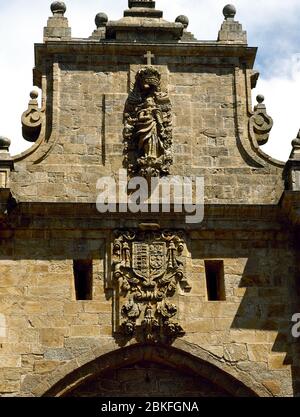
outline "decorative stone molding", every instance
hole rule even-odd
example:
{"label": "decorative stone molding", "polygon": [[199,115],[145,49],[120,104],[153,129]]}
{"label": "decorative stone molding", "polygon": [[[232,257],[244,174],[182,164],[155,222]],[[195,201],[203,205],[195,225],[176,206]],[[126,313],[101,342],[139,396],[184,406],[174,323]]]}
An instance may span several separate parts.
{"label": "decorative stone molding", "polygon": [[38,96],[38,92],[34,90],[30,94],[31,100],[29,101],[28,108],[22,115],[22,132],[24,139],[30,142],[36,142],[41,132],[42,125],[44,117],[44,109],[39,109],[37,100]]}
{"label": "decorative stone molding", "polygon": [[258,95],[256,99],[258,103],[254,108],[254,112],[249,121],[249,126],[250,134],[253,140],[255,139],[259,146],[266,144],[268,141],[270,132],[273,126],[273,121],[271,117],[267,113],[265,104],[263,104],[264,100],[264,95]]}
{"label": "decorative stone molding", "polygon": [[184,256],[185,244],[184,233],[180,231],[171,231],[133,230],[115,230],[112,246],[112,281],[115,292],[116,319],[117,325],[115,329],[117,333],[121,334],[130,338],[134,336],[141,340],[154,341],[160,340],[167,341],[173,340],[177,337],[184,335],[184,331],[180,325],[173,320],[177,312],[177,306],[168,300],[175,295],[178,282],[185,291],[190,291],[190,287],[184,273]]}
{"label": "decorative stone molding", "polygon": [[147,66],[137,72],[134,87],[130,93],[125,106],[124,115],[124,129],[123,133],[124,141],[124,164],[130,175],[141,175],[145,177],[159,176],[169,174],[170,167],[173,162],[172,139],[172,124],[171,103],[167,93],[161,91],[161,73],[152,66]]}

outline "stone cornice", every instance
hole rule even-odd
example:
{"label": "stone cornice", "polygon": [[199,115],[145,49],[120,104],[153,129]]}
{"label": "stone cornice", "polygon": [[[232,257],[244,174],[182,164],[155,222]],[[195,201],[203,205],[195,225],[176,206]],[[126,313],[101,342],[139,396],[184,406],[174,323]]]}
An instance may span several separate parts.
{"label": "stone cornice", "polygon": [[[218,42],[209,41],[189,42],[168,42],[164,43],[158,42],[147,43],[137,42],[139,43],[109,41],[105,40],[100,42],[82,40],[67,41],[69,42],[57,41],[53,41],[42,44],[35,44],[35,58],[36,68],[40,67],[44,59],[52,56],[61,54],[66,55],[78,55],[85,54],[101,56],[110,54],[115,64],[116,59],[125,64],[132,64],[132,56],[141,56],[141,65],[145,64],[142,57],[146,49],[151,48],[158,58],[159,65],[159,57],[178,57],[178,63],[180,63],[184,57],[204,57],[208,59],[211,57],[238,58],[250,68],[253,68],[254,63],[257,51],[257,47],[249,47],[245,45],[227,44],[226,45]],[[128,56],[128,59],[123,59]]]}
{"label": "stone cornice", "polygon": [[[97,211],[95,203],[83,203],[73,202],[69,203],[41,202],[25,202],[19,201],[10,213],[11,216],[16,217],[20,216],[36,218],[60,218],[64,215],[64,222],[67,219],[84,218],[92,223],[96,221],[97,226],[107,229],[111,228],[110,222],[124,222],[124,227],[134,227],[129,225],[129,222],[138,223],[157,222],[159,218],[159,223],[180,221],[184,224],[185,217],[185,213],[141,213],[137,214],[127,213],[122,213],[122,220],[119,213],[110,213],[102,214]],[[266,223],[282,220],[284,219],[280,205],[260,205],[216,204],[207,204],[204,209],[205,213],[203,222],[198,224],[187,224],[185,229],[201,229],[209,221],[223,221],[225,220],[238,222],[243,221],[247,223],[251,221],[258,221],[262,220]]]}

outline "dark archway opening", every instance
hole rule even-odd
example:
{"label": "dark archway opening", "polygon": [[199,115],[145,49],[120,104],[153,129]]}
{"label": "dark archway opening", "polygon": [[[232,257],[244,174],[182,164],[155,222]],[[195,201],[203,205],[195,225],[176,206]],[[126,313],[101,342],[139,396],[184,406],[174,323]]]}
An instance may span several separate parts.
{"label": "dark archway opening", "polygon": [[113,397],[165,397],[226,397],[231,395],[223,388],[204,378],[187,371],[178,370],[175,368],[150,361],[142,361],[137,363],[116,369],[111,369],[101,373],[97,376],[80,385],[75,389],[68,392],[67,397]]}
{"label": "dark archway opening", "polygon": [[225,397],[229,396],[238,397],[253,397],[258,395],[243,383],[218,367],[193,355],[173,347],[153,344],[138,344],[116,350],[99,357],[77,369],[64,377],[44,394],[44,396],[85,397],[136,397],[140,396],[181,397],[187,396],[208,397]]}

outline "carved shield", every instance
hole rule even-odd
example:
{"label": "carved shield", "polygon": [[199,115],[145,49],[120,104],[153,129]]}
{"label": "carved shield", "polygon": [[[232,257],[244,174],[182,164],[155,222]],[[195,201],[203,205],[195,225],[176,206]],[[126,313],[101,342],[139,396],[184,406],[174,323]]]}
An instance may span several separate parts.
{"label": "carved shield", "polygon": [[166,246],[165,242],[152,242],[154,243],[150,244],[149,251],[149,260],[151,269],[156,271],[157,272],[165,268],[166,262]]}
{"label": "carved shield", "polygon": [[133,256],[132,263],[134,272],[139,276],[146,278],[148,278],[148,277],[150,273],[149,262],[149,247],[147,243],[135,242],[133,242]]}
{"label": "carved shield", "polygon": [[135,273],[139,276],[144,278],[148,278],[152,275],[156,275],[157,273],[162,272],[166,267],[166,242],[155,242],[149,243],[133,242],[133,269]]}

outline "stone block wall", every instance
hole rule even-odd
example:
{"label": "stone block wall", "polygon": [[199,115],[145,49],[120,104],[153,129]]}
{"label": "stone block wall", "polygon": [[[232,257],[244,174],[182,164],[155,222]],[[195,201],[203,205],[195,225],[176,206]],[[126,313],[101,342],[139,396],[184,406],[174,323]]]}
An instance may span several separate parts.
{"label": "stone block wall", "polygon": [[[259,145],[267,140],[272,123],[260,96],[257,114],[252,110],[251,91],[257,80],[257,74],[253,69],[256,49],[247,46],[246,34],[234,19],[236,9],[229,5],[224,8],[225,19],[217,41],[200,42],[193,38],[181,37],[187,19],[183,15],[173,23],[164,22],[159,11],[143,11],[146,22],[129,9],[121,21],[109,23],[103,13],[95,19],[98,29],[90,39],[72,39],[64,8],[56,1],[52,6],[53,15],[44,31],[44,44],[35,45],[34,83],[42,89],[42,108],[34,101],[35,118],[39,119],[37,141],[29,150],[11,159],[8,153],[8,142],[2,138],[5,178],[0,177],[0,185],[7,187],[2,194],[0,220],[0,396],[81,395],[92,396],[123,395],[189,395],[206,396],[227,395],[300,396],[300,349],[291,335],[291,317],[299,308],[299,292],[297,287],[299,248],[296,229],[288,223],[280,204],[284,191],[283,164],[264,154]],[[174,162],[169,173],[192,178],[204,176],[205,214],[203,222],[197,225],[184,224],[181,215],[166,213],[133,216],[129,213],[100,215],[96,210],[97,180],[105,176],[115,177],[124,164],[124,110],[126,101],[134,86],[136,73],[145,65],[145,57],[160,72],[162,91],[168,92],[172,108]],[[183,336],[166,344],[142,343],[133,337],[126,340],[114,331],[123,300],[116,297],[111,275],[113,268],[111,255],[114,230],[128,228],[144,230],[145,224],[164,229],[183,229],[186,239],[184,271],[192,290],[186,292],[179,284],[172,300],[178,308],[176,319],[186,332]],[[91,261],[92,287],[88,299],[78,299],[74,261]],[[209,298],[207,264],[218,261],[223,296]],[[166,238],[162,251],[163,256],[176,250]],[[180,274],[181,270],[173,259],[168,266]],[[297,206],[292,199],[292,221],[297,217]],[[23,120],[23,128],[34,128],[31,121]],[[267,117],[266,127],[261,125],[261,114]],[[259,132],[256,141],[255,127]]]}
{"label": "stone block wall", "polygon": [[[68,217],[68,230],[53,227],[56,220],[52,214],[51,219],[28,218],[27,226],[15,230],[13,238],[1,240],[0,276],[0,392],[2,396],[36,395],[38,386],[44,387],[44,392],[69,372],[89,362],[92,353],[109,343],[111,352],[123,346],[113,334],[113,303],[112,290],[108,287],[110,235],[107,230],[92,229],[86,220]],[[186,274],[193,290],[185,294],[179,287],[173,301],[178,307],[177,319],[186,332],[182,340],[189,347],[188,352],[192,354],[197,347],[207,353],[220,369],[226,367],[237,377],[249,376],[248,387],[263,395],[290,396],[297,394],[299,383],[298,364],[290,334],[290,321],[296,299],[292,290],[296,275],[296,260],[292,234],[279,224],[260,221],[253,229],[251,224],[234,222],[221,228],[189,232],[187,244],[188,253]],[[93,300],[75,300],[73,259],[93,259]],[[222,260],[224,264],[224,276],[226,301],[208,301],[204,262],[213,259]],[[109,374],[108,379],[118,380],[117,374]],[[199,381],[199,392],[206,394]],[[36,226],[42,222],[49,227]],[[126,393],[136,394],[133,388]],[[162,372],[150,370],[158,375]]]}
{"label": "stone block wall", "polygon": [[[50,139],[35,152],[17,161],[11,179],[13,193],[24,201],[43,201],[96,202],[96,181],[103,176],[116,175],[123,166],[123,138],[124,106],[137,72],[143,65],[119,63],[117,57],[105,56],[100,57],[80,55],[73,57],[61,55],[58,63],[53,64],[53,98],[49,95],[48,111],[45,120],[52,121]],[[201,176],[205,177],[205,198],[207,203],[237,204],[242,203],[271,204],[278,203],[283,190],[282,169],[279,165],[259,163],[242,150],[242,140],[250,147],[248,132],[249,110],[247,103],[249,92],[246,85],[243,69],[235,70],[240,61],[228,57],[224,58],[180,57],[173,63],[155,66],[162,73],[162,90],[168,91],[172,105],[174,152],[174,162],[170,174],[192,177]],[[168,58],[160,57],[162,63]],[[46,78],[52,75],[47,73]]]}

